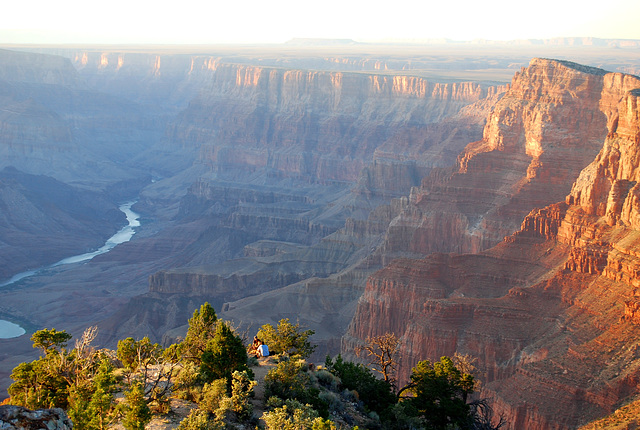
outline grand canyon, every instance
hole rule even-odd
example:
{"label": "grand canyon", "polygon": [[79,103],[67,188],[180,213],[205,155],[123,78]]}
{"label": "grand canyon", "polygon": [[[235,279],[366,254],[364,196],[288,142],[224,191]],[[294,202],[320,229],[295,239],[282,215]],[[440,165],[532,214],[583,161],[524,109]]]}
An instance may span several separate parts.
{"label": "grand canyon", "polygon": [[[99,344],[110,347],[127,335],[166,343],[185,335],[187,318],[207,300],[219,315],[251,332],[286,317],[314,330],[317,362],[339,353],[350,358],[367,337],[392,332],[400,338],[399,378],[406,380],[416,361],[461,353],[475,357],[482,396],[506,419],[508,429],[571,429],[588,423],[637,398],[640,379],[640,77],[640,51],[636,42],[584,40],[504,45],[381,46],[310,41],[265,47],[159,47],[11,46],[0,50],[0,318],[22,327],[27,334],[0,340],[0,389],[6,393],[12,367],[35,356],[28,334],[48,326],[79,335],[88,326],[97,325]],[[86,261],[55,266],[65,258],[98,249],[127,222],[119,206],[130,201],[141,222],[132,239]],[[6,282],[15,274],[42,268],[15,282]]]}

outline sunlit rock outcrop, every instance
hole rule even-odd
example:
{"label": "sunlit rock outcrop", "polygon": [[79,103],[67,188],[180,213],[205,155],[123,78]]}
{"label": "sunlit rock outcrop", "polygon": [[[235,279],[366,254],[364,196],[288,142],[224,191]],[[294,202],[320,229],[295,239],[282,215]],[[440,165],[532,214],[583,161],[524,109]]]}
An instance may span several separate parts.
{"label": "sunlit rock outcrop", "polygon": [[593,160],[607,134],[607,113],[612,100],[619,100],[625,89],[621,87],[611,88],[604,71],[566,62],[534,58],[529,67],[516,74],[508,91],[492,108],[484,128],[482,140],[469,144],[458,158],[458,165],[449,171],[442,171],[425,179],[420,187],[411,192],[412,205],[392,223],[388,233],[385,251],[391,255],[423,255],[433,252],[477,252],[495,245],[518,228],[524,216],[535,207],[542,207],[563,199],[581,170]]}

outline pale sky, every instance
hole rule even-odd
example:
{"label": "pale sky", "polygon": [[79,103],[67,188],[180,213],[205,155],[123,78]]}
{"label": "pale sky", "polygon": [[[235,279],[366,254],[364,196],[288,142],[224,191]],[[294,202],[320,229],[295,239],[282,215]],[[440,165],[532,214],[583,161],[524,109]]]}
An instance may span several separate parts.
{"label": "pale sky", "polygon": [[558,37],[586,37],[640,39],[640,0],[539,0],[527,1],[505,0],[385,0],[324,0],[311,2],[302,0],[228,0],[223,3],[218,0],[56,0],[17,0],[4,2],[0,16],[0,43],[205,43],[281,43],[293,38],[343,38],[365,41],[388,39],[418,40],[430,38],[508,40],[534,38],[539,39]]}

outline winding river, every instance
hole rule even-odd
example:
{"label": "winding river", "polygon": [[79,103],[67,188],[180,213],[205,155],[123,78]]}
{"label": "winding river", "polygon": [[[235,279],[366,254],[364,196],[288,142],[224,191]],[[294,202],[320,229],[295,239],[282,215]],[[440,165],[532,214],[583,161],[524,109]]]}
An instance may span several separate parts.
{"label": "winding river", "polygon": [[[132,238],[135,233],[135,228],[140,226],[139,214],[131,210],[132,205],[137,201],[133,201],[122,204],[119,208],[126,216],[128,224],[108,239],[102,247],[95,251],[66,258],[54,264],[36,269],[31,270],[17,274],[7,281],[0,283],[0,288],[10,285],[23,279],[40,273],[45,270],[63,265],[77,263],[91,260],[96,256],[106,253],[119,244],[127,242]],[[24,334],[25,330],[18,325],[4,320],[0,320],[0,339],[6,339],[20,336]]]}

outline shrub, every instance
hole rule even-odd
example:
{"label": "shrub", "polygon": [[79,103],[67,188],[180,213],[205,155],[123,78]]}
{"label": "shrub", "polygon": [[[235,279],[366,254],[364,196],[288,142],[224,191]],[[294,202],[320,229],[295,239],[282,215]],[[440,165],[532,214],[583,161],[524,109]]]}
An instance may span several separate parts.
{"label": "shrub", "polygon": [[205,384],[202,390],[202,395],[199,404],[200,408],[205,411],[213,414],[219,408],[223,398],[227,397],[227,383],[225,379],[219,379]]}
{"label": "shrub", "polygon": [[250,398],[253,394],[253,388],[257,383],[256,381],[252,381],[246,371],[241,372],[235,371],[232,377],[232,392],[231,396],[232,404],[232,409],[235,413],[238,419],[242,420],[250,417],[252,412],[252,406],[249,401]]}
{"label": "shrub", "polygon": [[341,400],[341,396],[334,392],[325,390],[318,393],[318,397],[320,401],[324,404],[326,404],[330,412],[340,412],[345,408]]}
{"label": "shrub", "polygon": [[309,375],[302,370],[307,368],[306,362],[290,361],[280,362],[277,366],[269,371],[265,378],[265,393],[267,397],[276,396],[285,399],[300,399],[306,397],[306,389],[310,382]]}
{"label": "shrub", "polygon": [[312,354],[316,347],[309,342],[309,337],[316,333],[312,330],[302,330],[299,324],[290,324],[288,317],[279,321],[276,329],[270,324],[264,324],[258,332],[258,337],[268,346],[271,353],[276,355],[283,354],[298,356],[302,358],[307,358]]}
{"label": "shrub", "polygon": [[174,380],[174,395],[178,398],[195,402],[199,401],[202,394],[202,386],[199,385],[199,373],[198,366],[191,362],[185,362],[178,372]]}
{"label": "shrub", "polygon": [[336,426],[333,422],[328,419],[324,419],[320,417],[317,417],[312,423],[312,430],[336,430]]}
{"label": "shrub", "polygon": [[325,363],[326,368],[340,379],[342,388],[356,391],[359,399],[364,403],[367,408],[381,414],[392,405],[396,403],[396,397],[393,393],[391,384],[385,381],[376,378],[372,371],[363,365],[345,361],[338,355],[334,363],[328,356]]}
{"label": "shrub", "polygon": [[472,418],[470,407],[466,402],[468,395],[472,393],[476,383],[472,375],[462,372],[456,368],[452,360],[448,357],[442,357],[439,362],[421,361],[413,368],[410,378],[411,382],[405,389],[413,395],[403,399],[425,422],[425,428],[432,429],[440,429],[449,426],[465,426]]}
{"label": "shrub", "polygon": [[296,400],[287,399],[283,405],[265,413],[263,416],[267,430],[289,430],[312,429],[314,420],[319,417],[317,412],[311,406],[303,404]]}
{"label": "shrub", "polygon": [[124,418],[122,424],[126,430],[144,430],[145,426],[150,422],[152,417],[151,412],[144,398],[144,389],[140,383],[134,383],[130,391],[125,392],[125,397],[126,401],[123,405],[124,411]]}
{"label": "shrub", "polygon": [[186,418],[181,421],[178,427],[178,430],[222,430],[226,427],[222,423],[209,419],[209,415],[207,412],[197,409],[193,409],[190,413]]}
{"label": "shrub", "polygon": [[201,355],[206,350],[206,346],[210,339],[213,338],[216,328],[218,319],[214,309],[206,301],[200,308],[195,310],[192,317],[188,320],[189,325],[186,337],[181,344],[182,355],[188,360],[195,362],[196,364],[200,364]]}
{"label": "shrub", "polygon": [[315,371],[315,375],[317,379],[319,384],[324,387],[333,391],[337,391],[341,383],[340,378],[328,371],[323,369],[316,372]]}

